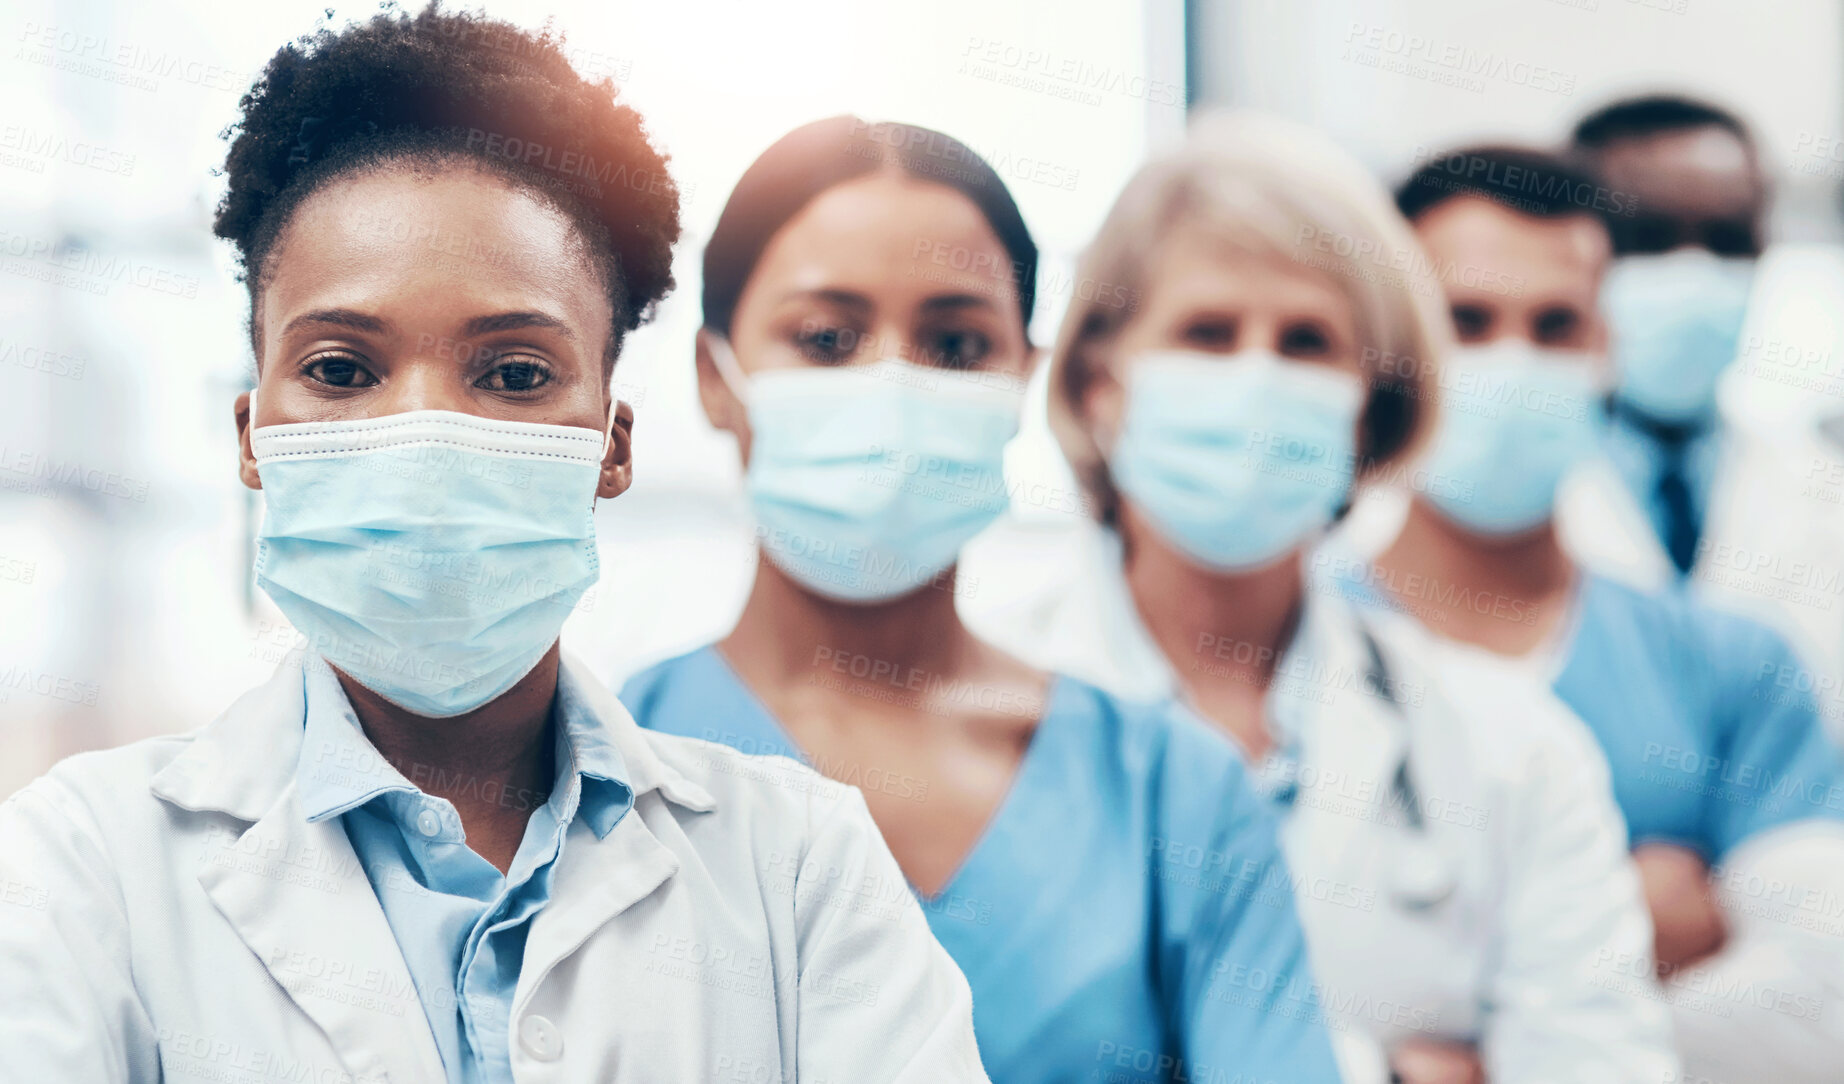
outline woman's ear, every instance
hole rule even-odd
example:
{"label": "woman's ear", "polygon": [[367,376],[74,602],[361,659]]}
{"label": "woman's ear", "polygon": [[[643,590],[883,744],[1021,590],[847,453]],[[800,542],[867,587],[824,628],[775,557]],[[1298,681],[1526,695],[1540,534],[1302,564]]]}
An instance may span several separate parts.
{"label": "woman's ear", "polygon": [[243,392],[236,397],[233,404],[234,422],[237,428],[239,449],[239,478],[245,486],[253,490],[259,490],[263,487],[256,466],[251,439],[251,431],[254,425],[252,392]]}
{"label": "woman's ear", "polygon": [[603,499],[611,499],[622,494],[631,486],[633,474],[632,449],[633,409],[627,402],[617,399],[612,402],[612,417],[609,432],[609,440],[604,453],[596,496]]}
{"label": "woman's ear", "polygon": [[696,336],[696,369],[699,398],[707,419],[713,427],[734,434],[743,446],[747,447],[749,433],[746,408],[729,382],[724,377],[713,354],[711,341],[716,333],[702,328]]}
{"label": "woman's ear", "polygon": [[1080,369],[1071,371],[1081,373],[1073,398],[1080,415],[1079,420],[1089,432],[1097,447],[1105,455],[1111,452],[1123,424],[1126,405],[1124,387],[1110,366],[1095,364],[1085,358],[1071,359]]}

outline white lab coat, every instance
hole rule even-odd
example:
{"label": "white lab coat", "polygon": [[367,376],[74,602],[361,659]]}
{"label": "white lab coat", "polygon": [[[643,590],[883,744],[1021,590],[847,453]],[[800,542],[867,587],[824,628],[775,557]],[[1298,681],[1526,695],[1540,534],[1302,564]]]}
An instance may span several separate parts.
{"label": "white lab coat", "polygon": [[1738,358],[1721,380],[1718,400],[1726,442],[1714,476],[1692,586],[1706,601],[1768,621],[1786,636],[1814,671],[1822,714],[1833,737],[1844,742],[1844,319],[1844,247],[1833,245],[1779,245],[1764,255]]}
{"label": "white lab coat", "polygon": [[[1277,728],[1298,736],[1299,790],[1282,823],[1282,837],[1327,1014],[1350,1080],[1381,1079],[1381,1056],[1362,1054],[1359,1039],[1386,1047],[1412,1035],[1478,1042],[1492,1084],[1656,1082],[1674,1079],[1670,1024],[1650,972],[1651,928],[1601,754],[1583,725],[1545,689],[1482,655],[1476,668],[1442,666],[1439,646],[1399,615],[1366,616],[1405,703],[1400,714],[1364,684],[1369,661],[1350,606],[1315,579],[1302,624],[1268,698]],[[983,583],[1006,583],[1008,591],[961,600],[974,631],[1039,664],[1072,673],[1129,697],[1171,695],[1172,665],[1151,641],[1125,587],[1115,536],[1092,528],[1041,530],[988,539],[964,561]],[[1406,748],[1426,821],[1422,840],[1385,801]],[[1397,902],[1415,871],[1433,868],[1453,887],[1444,901],[1419,911]],[[1217,645],[1201,645],[1193,666],[1212,666]]]}
{"label": "white lab coat", "polygon": [[[292,654],[272,677],[199,731],[69,758],[0,807],[0,1081],[19,1082],[291,1081],[425,1084],[445,1079],[435,1042],[387,920],[337,818],[312,825],[300,813],[294,776],[303,727],[302,663]],[[532,923],[513,1005],[510,1042],[513,1076],[523,1082],[864,1081],[984,1081],[972,1032],[968,984],[932,935],[858,793],[781,758],[751,758],[709,743],[641,731],[615,699],[565,656],[626,761],[635,807],[600,841],[580,819],[570,826],[547,906]]]}

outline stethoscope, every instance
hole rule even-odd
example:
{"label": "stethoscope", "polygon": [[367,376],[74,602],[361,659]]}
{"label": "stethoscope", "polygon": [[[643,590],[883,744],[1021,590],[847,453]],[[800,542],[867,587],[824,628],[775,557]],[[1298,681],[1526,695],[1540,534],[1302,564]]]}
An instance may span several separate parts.
{"label": "stethoscope", "polygon": [[1411,767],[1411,724],[1379,645],[1369,630],[1360,623],[1357,628],[1369,658],[1365,679],[1372,694],[1382,698],[1402,730],[1402,753],[1392,777],[1387,806],[1394,807],[1406,832],[1399,832],[1389,876],[1390,899],[1405,910],[1421,912],[1433,909],[1453,896],[1459,877],[1452,858],[1437,846],[1429,833],[1420,800],[1420,794]]}

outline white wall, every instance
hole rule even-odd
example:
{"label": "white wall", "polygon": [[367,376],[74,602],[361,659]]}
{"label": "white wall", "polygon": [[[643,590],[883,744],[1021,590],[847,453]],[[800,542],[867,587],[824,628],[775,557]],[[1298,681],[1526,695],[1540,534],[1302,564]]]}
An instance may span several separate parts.
{"label": "white wall", "polygon": [[1838,56],[1844,37],[1844,7],[1833,0],[1318,0],[1197,0],[1202,99],[1270,109],[1324,128],[1393,180],[1408,171],[1417,148],[1432,150],[1480,138],[1563,139],[1579,116],[1618,96],[1658,88],[1695,94],[1732,107],[1755,128],[1768,165],[1783,176],[1781,235],[1808,240],[1835,234],[1834,187],[1844,172],[1844,150],[1827,157],[1844,135],[1844,75]]}

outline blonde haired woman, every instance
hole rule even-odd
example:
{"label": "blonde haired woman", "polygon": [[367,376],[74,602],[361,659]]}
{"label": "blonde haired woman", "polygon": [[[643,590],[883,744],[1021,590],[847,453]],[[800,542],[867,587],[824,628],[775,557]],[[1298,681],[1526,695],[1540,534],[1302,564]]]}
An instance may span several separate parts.
{"label": "blonde haired woman", "polygon": [[[1315,545],[1361,480],[1402,476],[1436,409],[1435,362],[1445,347],[1439,288],[1413,235],[1372,177],[1319,136],[1272,119],[1235,114],[1200,120],[1181,149],[1144,167],[1122,193],[1085,258],[1079,279],[1120,288],[1071,305],[1050,361],[1050,425],[1089,497],[1099,522],[968,553],[967,571],[1023,590],[968,614],[975,629],[1012,650],[1131,698],[1174,698],[1234,738],[1283,818],[1283,843],[1321,985],[1290,995],[1328,1015],[1353,1081],[1661,1081],[1673,1071],[1667,1018],[1650,995],[1650,929],[1601,758],[1580,723],[1550,695],[1481,655],[1458,666],[1401,615],[1364,613],[1346,601]],[[1262,976],[1234,980],[1259,991]]]}

